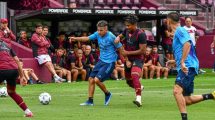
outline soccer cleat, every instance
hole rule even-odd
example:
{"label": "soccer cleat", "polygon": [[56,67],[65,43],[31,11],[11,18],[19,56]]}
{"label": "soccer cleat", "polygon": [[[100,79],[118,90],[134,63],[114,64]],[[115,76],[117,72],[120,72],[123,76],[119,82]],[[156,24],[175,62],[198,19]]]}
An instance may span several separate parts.
{"label": "soccer cleat", "polygon": [[87,100],[85,103],[81,103],[80,106],[93,106],[94,105],[93,102],[91,102]]}
{"label": "soccer cleat", "polygon": [[109,95],[105,95],[105,103],[103,104],[108,105],[111,99],[112,95],[111,92]]}
{"label": "soccer cleat", "polygon": [[212,94],[214,98],[215,101],[215,91],[213,91]]}
{"label": "soccer cleat", "polygon": [[136,100],[132,102],[139,107],[143,106],[142,105],[142,103]]}
{"label": "soccer cleat", "polygon": [[26,117],[33,117],[33,113],[31,112],[27,113],[23,116]]}

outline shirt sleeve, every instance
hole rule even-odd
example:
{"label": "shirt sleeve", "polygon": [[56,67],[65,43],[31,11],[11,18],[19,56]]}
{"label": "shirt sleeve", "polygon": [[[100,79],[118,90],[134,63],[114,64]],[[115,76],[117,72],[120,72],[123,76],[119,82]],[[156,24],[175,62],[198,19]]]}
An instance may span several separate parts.
{"label": "shirt sleeve", "polygon": [[179,42],[182,44],[185,44],[187,42],[191,42],[191,39],[189,33],[183,28],[184,29],[181,28],[179,29],[177,29],[177,35],[176,33],[178,40],[179,38]]}
{"label": "shirt sleeve", "polygon": [[89,40],[93,41],[97,39],[98,33],[99,32],[94,32],[94,33],[89,36],[88,35]]}
{"label": "shirt sleeve", "polygon": [[146,34],[143,32],[139,34],[138,38],[139,44],[146,44],[147,43],[146,38]]}
{"label": "shirt sleeve", "polygon": [[10,48],[10,53],[12,57],[13,57],[17,56],[15,52],[11,49]]}

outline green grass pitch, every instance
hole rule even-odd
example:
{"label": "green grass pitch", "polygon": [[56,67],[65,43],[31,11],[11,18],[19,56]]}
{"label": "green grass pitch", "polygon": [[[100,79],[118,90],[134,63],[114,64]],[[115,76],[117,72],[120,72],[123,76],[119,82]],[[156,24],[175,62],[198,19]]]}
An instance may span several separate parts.
{"label": "green grass pitch", "polygon": [[[179,111],[176,105],[175,100],[172,94],[172,89],[174,84],[175,76],[173,76],[166,80],[140,80],[145,87],[142,97],[143,106],[140,108],[137,107],[131,102],[135,99],[134,90],[130,88],[126,85],[125,81],[117,81],[109,80],[105,82],[106,86],[113,94],[113,96],[110,102],[109,106],[104,106],[104,95],[97,86],[96,89],[94,99],[94,106],[79,106],[79,104],[87,100],[87,96],[88,82],[79,82],[68,84],[69,83],[57,84],[29,85],[25,87],[17,86],[17,92],[22,95],[22,96],[29,107],[34,114],[33,120],[181,120]],[[215,100],[210,100],[194,105],[188,107],[188,116],[189,120],[215,120]],[[0,98],[0,120],[21,120],[28,119],[23,117],[23,113],[21,109],[13,102],[9,96],[5,98]],[[203,75],[198,75],[195,80],[195,89],[194,94],[209,93],[215,90],[215,73],[211,73],[211,70],[207,70],[207,73]],[[51,94],[52,100],[49,105],[41,105],[38,100],[38,95],[43,92],[47,92]]]}

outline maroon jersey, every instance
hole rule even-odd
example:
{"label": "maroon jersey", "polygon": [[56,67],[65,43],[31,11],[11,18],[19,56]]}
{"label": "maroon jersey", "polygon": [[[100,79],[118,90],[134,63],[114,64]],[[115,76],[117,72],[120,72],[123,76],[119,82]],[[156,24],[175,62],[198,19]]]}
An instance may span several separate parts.
{"label": "maroon jersey", "polygon": [[144,55],[144,63],[146,63],[150,61],[151,59],[152,61],[152,59],[151,55]]}
{"label": "maroon jersey", "polygon": [[159,61],[159,56],[156,52],[156,54],[151,54],[152,62],[152,64],[156,66]]}
{"label": "maroon jersey", "polygon": [[[135,51],[139,49],[139,44],[146,44],[146,36],[144,32],[142,30],[138,29],[133,33],[132,34],[128,32],[127,28],[122,34],[125,38],[124,43],[123,41],[125,48],[125,50],[128,51]],[[136,60],[140,59],[138,60],[143,60],[143,57],[145,56],[141,55],[132,55],[127,57],[130,59],[128,60],[132,61]]]}
{"label": "maroon jersey", "polygon": [[5,42],[1,41],[0,42],[0,70],[11,70],[18,69],[18,65],[17,64],[13,58],[15,55],[16,57],[16,55],[11,48],[9,48],[7,44]]}

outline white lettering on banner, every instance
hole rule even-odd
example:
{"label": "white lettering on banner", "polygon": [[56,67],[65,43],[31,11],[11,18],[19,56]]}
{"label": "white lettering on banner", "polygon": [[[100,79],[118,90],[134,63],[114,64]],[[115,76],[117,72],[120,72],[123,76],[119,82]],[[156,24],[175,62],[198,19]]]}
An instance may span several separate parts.
{"label": "white lettering on banner", "polygon": [[171,12],[178,12],[176,11],[159,11],[159,15],[166,15],[170,13]]}
{"label": "white lettering on banner", "polygon": [[144,10],[139,10],[139,14],[145,14],[156,15],[156,11],[152,11]]}
{"label": "white lettering on banner", "polygon": [[117,10],[117,13],[120,14],[135,14],[135,10]]}
{"label": "white lettering on banner", "polygon": [[180,11],[180,14],[183,15],[197,15],[196,11]]}
{"label": "white lettering on banner", "polygon": [[95,13],[102,14],[114,14],[114,10],[95,10]]}
{"label": "white lettering on banner", "polygon": [[73,13],[86,13],[91,14],[92,12],[92,10],[91,10],[87,9],[89,10],[85,9],[87,10],[83,9],[73,9]]}
{"label": "white lettering on banner", "polygon": [[48,9],[48,12],[51,13],[68,13],[68,9]]}

